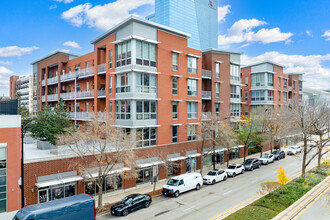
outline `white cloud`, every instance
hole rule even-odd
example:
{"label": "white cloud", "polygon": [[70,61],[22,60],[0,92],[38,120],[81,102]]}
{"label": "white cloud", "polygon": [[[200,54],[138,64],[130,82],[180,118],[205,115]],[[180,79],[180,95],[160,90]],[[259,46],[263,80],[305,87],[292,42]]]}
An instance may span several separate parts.
{"label": "white cloud", "polygon": [[13,73],[14,75],[14,72],[10,70],[3,66],[0,66],[0,88],[2,92],[6,92],[6,94],[8,93],[9,85],[9,78]]}
{"label": "white cloud", "polygon": [[309,36],[313,37],[313,35],[311,30],[306,30],[306,34]]}
{"label": "white cloud", "polygon": [[224,5],[226,6],[218,7],[218,22],[226,21],[225,20],[225,16],[231,12],[230,10],[231,6],[229,5]]}
{"label": "white cloud", "polygon": [[31,47],[26,47],[22,48],[17,46],[9,46],[7,47],[0,47],[0,57],[8,57],[17,56],[21,56],[25,54],[30,53],[34,50],[36,50],[40,48],[35,46]]}
{"label": "white cloud", "polygon": [[327,67],[322,66],[322,62],[326,61],[330,61],[330,54],[322,55],[306,55],[308,56],[300,55],[292,55],[284,54],[274,51],[270,52],[267,52],[258,56],[254,57],[250,57],[246,55],[242,55],[242,64],[247,65],[258,62],[267,61],[265,60],[271,61],[286,66],[285,72],[290,73],[290,72],[299,73],[305,73],[303,86],[311,88],[320,89],[330,89],[330,84],[329,86],[330,78],[330,68],[325,68]]}
{"label": "white cloud", "polygon": [[53,1],[59,2],[63,2],[65,4],[71,3],[75,0],[55,0]]}
{"label": "white cloud", "polygon": [[49,10],[56,9],[58,7],[56,6],[58,5],[54,4],[50,6],[49,9]]}
{"label": "white cloud", "polygon": [[258,42],[265,44],[284,41],[289,42],[290,38],[294,34],[290,33],[282,33],[278,27],[270,29],[263,28],[255,32],[251,30],[255,28],[268,24],[264,21],[261,21],[257,19],[241,19],[233,24],[231,28],[228,29],[228,34],[220,35],[218,37],[219,46],[220,45],[227,47],[234,43],[244,43],[247,45],[246,43]]}
{"label": "white cloud", "polygon": [[13,72],[5,67],[4,66],[0,66],[0,78],[3,76],[13,74]]}
{"label": "white cloud", "polygon": [[85,24],[91,27],[95,27],[99,29],[106,30],[117,24],[128,16],[132,10],[139,8],[141,6],[149,4],[154,4],[154,0],[117,0],[117,1],[102,5],[97,5],[93,7],[90,3],[81,4],[70,9],[62,13],[61,18],[71,23],[75,26],[79,27]]}
{"label": "white cloud", "polygon": [[10,61],[0,61],[0,64],[5,65],[11,65],[14,64]]}
{"label": "white cloud", "polygon": [[329,30],[325,31],[325,33],[321,36],[324,37],[326,38],[326,40],[330,40],[330,30]]}
{"label": "white cloud", "polygon": [[81,47],[77,42],[73,41],[68,41],[62,44],[65,46],[71,47],[74,48],[81,49]]}

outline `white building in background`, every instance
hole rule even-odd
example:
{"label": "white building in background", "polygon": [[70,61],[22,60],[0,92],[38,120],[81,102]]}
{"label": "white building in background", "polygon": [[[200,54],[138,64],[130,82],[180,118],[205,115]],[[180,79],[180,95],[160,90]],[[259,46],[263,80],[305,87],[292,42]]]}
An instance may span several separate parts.
{"label": "white building in background", "polygon": [[322,100],[320,101],[326,100],[330,107],[330,92],[315,89],[307,88],[304,87],[303,90],[303,98],[304,100],[308,100],[308,103],[311,105],[313,105],[317,99]]}
{"label": "white building in background", "polygon": [[23,75],[25,76],[20,76],[16,83],[16,89],[18,101],[18,106],[27,108],[32,115],[33,111],[33,76],[31,75]]}

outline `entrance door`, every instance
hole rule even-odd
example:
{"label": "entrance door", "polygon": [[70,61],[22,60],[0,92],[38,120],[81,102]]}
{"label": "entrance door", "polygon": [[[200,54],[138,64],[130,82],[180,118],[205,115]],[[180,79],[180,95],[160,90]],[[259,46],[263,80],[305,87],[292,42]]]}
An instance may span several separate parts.
{"label": "entrance door", "polygon": [[186,172],[188,173],[197,171],[196,170],[196,158],[187,158],[186,161]]}
{"label": "entrance door", "polygon": [[48,188],[47,189],[43,189],[39,190],[38,200],[40,204],[41,203],[49,201]]}

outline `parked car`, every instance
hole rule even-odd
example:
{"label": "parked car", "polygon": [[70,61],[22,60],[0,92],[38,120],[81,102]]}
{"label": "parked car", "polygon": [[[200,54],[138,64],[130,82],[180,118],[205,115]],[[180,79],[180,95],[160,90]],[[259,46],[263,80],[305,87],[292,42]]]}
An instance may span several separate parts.
{"label": "parked car", "polygon": [[245,170],[250,170],[252,171],[257,168],[260,168],[261,164],[259,160],[255,158],[253,158],[249,159],[245,160],[245,161],[242,165],[244,166]]}
{"label": "parked car", "polygon": [[208,174],[203,177],[203,180],[204,184],[215,184],[216,182],[225,181],[227,178],[227,174],[224,170],[216,169],[215,170],[209,171]]}
{"label": "parked car", "polygon": [[259,160],[261,164],[268,165],[269,163],[273,163],[274,161],[274,155],[272,154],[263,154],[259,159]]}
{"label": "parked car", "polygon": [[243,165],[239,164],[233,164],[229,165],[225,171],[226,171],[228,176],[234,177],[238,174],[243,174],[245,171],[245,169]]}
{"label": "parked car", "polygon": [[95,215],[95,205],[94,198],[86,194],[81,194],[73,196],[64,198],[50,201],[25,207],[18,211],[13,219],[14,220],[30,220],[47,219],[51,220],[54,219],[58,220],[59,219],[82,219],[95,220],[96,216]]}
{"label": "parked car", "polygon": [[274,155],[274,159],[277,160],[279,160],[285,158],[285,152],[283,151],[273,151],[272,154]]}
{"label": "parked car", "polygon": [[199,190],[203,184],[203,180],[201,174],[199,173],[187,173],[172,178],[168,180],[167,184],[163,186],[162,193],[166,196],[173,196],[178,197],[181,193],[194,189]]}
{"label": "parked car", "polygon": [[287,154],[290,155],[294,155],[298,153],[301,153],[302,152],[302,148],[299,146],[292,146],[287,150]]}
{"label": "parked car", "polygon": [[113,205],[112,204],[111,211],[110,209],[112,215],[121,216],[125,216],[129,214],[129,213],[142,208],[148,208],[152,202],[152,199],[150,195],[144,194],[131,194],[122,199],[121,201]]}

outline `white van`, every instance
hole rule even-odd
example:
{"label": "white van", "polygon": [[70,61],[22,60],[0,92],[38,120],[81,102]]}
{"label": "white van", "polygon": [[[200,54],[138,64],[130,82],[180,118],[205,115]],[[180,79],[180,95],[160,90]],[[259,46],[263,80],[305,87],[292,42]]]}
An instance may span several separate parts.
{"label": "white van", "polygon": [[200,173],[187,173],[172,178],[168,180],[167,184],[163,186],[163,190],[162,191],[163,195],[167,196],[168,195],[173,195],[177,198],[181,193],[194,189],[199,190],[202,185],[203,185],[203,181],[202,177]]}

